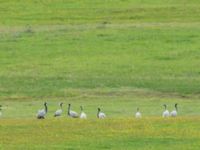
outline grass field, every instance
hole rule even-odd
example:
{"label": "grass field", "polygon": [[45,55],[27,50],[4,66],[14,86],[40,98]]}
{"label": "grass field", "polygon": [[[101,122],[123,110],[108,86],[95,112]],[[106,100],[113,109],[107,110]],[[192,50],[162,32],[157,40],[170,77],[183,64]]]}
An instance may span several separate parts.
{"label": "grass field", "polygon": [[[156,150],[165,149],[198,150],[200,145],[199,120],[200,112],[200,42],[200,2],[196,0],[112,0],[84,0],[80,1],[70,0],[14,0],[10,1],[0,0],[0,104],[3,105],[2,115],[0,119],[0,149],[88,149],[117,149]],[[71,119],[66,117],[66,111],[68,102],[72,104],[73,109],[79,112],[79,106],[83,105],[88,116],[88,120]],[[174,103],[179,103],[179,117],[166,119],[161,118],[164,103],[169,105],[169,110],[174,109]],[[49,111],[45,120],[36,120],[37,110],[43,108],[43,101],[48,101]],[[60,101],[64,102],[64,115],[60,118],[53,118],[53,113],[57,109]],[[108,117],[104,120],[96,120],[97,107],[101,107]],[[134,119],[134,113],[139,106],[144,117],[140,120]]]}
{"label": "grass field", "polygon": [[163,150],[172,149],[193,149],[198,150],[200,145],[199,140],[200,129],[199,124],[199,117],[195,118],[183,118],[162,120],[157,118],[147,118],[140,120],[136,120],[132,118],[128,118],[124,119],[120,119],[94,120],[66,120],[63,118],[50,119],[39,121],[34,121],[29,119],[25,120],[8,120],[0,124],[2,129],[0,138],[2,143],[7,146],[1,146],[7,149],[149,149],[165,149]]}

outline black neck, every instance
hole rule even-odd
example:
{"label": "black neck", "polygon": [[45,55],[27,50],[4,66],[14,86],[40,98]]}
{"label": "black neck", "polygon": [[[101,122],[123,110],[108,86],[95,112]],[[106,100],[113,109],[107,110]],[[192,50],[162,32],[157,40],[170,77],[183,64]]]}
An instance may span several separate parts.
{"label": "black neck", "polygon": [[45,111],[47,114],[48,110],[47,105],[45,105]]}
{"label": "black neck", "polygon": [[80,110],[81,108],[81,113],[83,111],[83,107],[81,105]]}
{"label": "black neck", "polygon": [[70,113],[70,105],[68,105],[68,116]]}
{"label": "black neck", "polygon": [[98,109],[97,116],[98,119],[99,117],[100,109]]}

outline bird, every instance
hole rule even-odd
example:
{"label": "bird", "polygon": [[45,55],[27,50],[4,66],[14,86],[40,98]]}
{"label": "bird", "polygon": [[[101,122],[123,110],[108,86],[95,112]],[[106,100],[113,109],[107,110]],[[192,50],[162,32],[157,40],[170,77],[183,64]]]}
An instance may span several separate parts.
{"label": "bird", "polygon": [[68,116],[72,117],[73,118],[78,118],[79,116],[77,112],[71,110],[71,104],[68,104]]}
{"label": "bird", "polygon": [[135,115],[135,118],[141,118],[142,116],[140,112],[139,113],[139,108],[137,108],[137,111]]}
{"label": "bird", "polygon": [[177,106],[178,104],[176,102],[175,106],[175,110],[173,110],[170,114],[171,117],[176,117],[177,115],[178,107]]}
{"label": "bird", "polygon": [[1,113],[2,109],[2,105],[0,105],[0,118],[2,115],[2,111]]}
{"label": "bird", "polygon": [[84,107],[80,106],[81,111],[80,118],[83,119],[87,119],[87,115],[83,112],[83,108]]}
{"label": "bird", "polygon": [[39,119],[45,119],[45,115],[46,115],[48,110],[47,106],[47,102],[44,103],[45,108],[40,110],[38,110],[37,117]]}
{"label": "bird", "polygon": [[54,112],[54,117],[56,117],[61,116],[62,112],[62,107],[63,103],[62,102],[58,105],[60,105],[60,109],[56,110],[55,114]]}
{"label": "bird", "polygon": [[165,109],[162,115],[164,118],[171,116],[170,115],[169,111],[167,109],[167,105],[165,104],[163,105]]}
{"label": "bird", "polygon": [[99,108],[98,107],[97,118],[102,119],[104,119],[106,117],[105,113],[101,112],[101,109]]}

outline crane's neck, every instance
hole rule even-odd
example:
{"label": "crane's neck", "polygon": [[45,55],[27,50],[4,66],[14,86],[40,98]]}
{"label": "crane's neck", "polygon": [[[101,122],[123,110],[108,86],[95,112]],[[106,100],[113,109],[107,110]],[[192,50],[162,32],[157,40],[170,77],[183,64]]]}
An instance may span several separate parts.
{"label": "crane's neck", "polygon": [[80,109],[81,107],[81,112],[83,112],[83,107],[81,105]]}
{"label": "crane's neck", "polygon": [[98,119],[99,117],[100,110],[98,108],[97,117]]}
{"label": "crane's neck", "polygon": [[47,114],[48,110],[47,105],[45,105],[45,111]]}
{"label": "crane's neck", "polygon": [[70,105],[68,105],[68,115],[70,115]]}

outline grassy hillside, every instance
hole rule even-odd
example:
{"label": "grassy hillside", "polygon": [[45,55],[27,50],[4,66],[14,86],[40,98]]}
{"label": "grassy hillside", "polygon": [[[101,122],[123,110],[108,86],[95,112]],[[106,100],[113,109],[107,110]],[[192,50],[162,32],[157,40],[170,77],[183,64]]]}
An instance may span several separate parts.
{"label": "grassy hillside", "polygon": [[0,75],[0,91],[1,99],[9,97],[26,97],[31,98],[53,96],[66,96],[68,88],[82,89],[107,88],[119,88],[126,87],[136,89],[144,89],[163,92],[186,94],[199,94],[200,86],[200,72],[199,61],[200,54],[199,50],[200,46],[199,26],[198,17],[199,6],[198,1],[185,1],[182,3],[179,1],[156,1],[152,2],[135,0],[136,1],[84,1],[80,2],[74,1],[65,1],[58,0],[54,1],[2,1],[0,19],[1,24],[0,31],[1,38],[0,39],[0,66],[1,70]]}
{"label": "grassy hillside", "polygon": [[7,35],[1,38],[1,50],[0,54],[2,59],[0,64],[1,70],[0,74],[1,78],[1,96],[10,96],[15,95],[29,97],[54,96],[62,96],[66,93],[68,88],[84,88],[89,89],[110,87],[108,88],[120,88],[125,87],[137,89],[145,89],[166,92],[173,92],[181,94],[189,93],[190,94],[198,94],[200,88],[199,83],[200,77],[199,56],[199,29],[188,29],[161,27],[152,28],[148,27],[130,27],[120,28],[106,27],[102,29],[73,29],[71,30],[67,28],[54,31],[35,31],[29,32],[23,31]]}
{"label": "grassy hillside", "polygon": [[150,22],[185,22],[189,23],[194,22],[198,22],[200,13],[198,0],[156,0],[152,1],[146,0],[114,0],[96,0],[91,2],[90,0],[77,1],[75,0],[38,0],[18,0],[8,1],[1,0],[1,25],[25,25],[29,24],[33,25],[66,24],[85,24],[106,22],[113,23],[121,23]]}
{"label": "grassy hillside", "polygon": [[[200,121],[198,118],[200,105],[199,100],[200,82],[200,2],[196,0],[86,0],[79,1],[75,0],[14,0],[10,1],[0,0],[0,105],[3,105],[2,115],[0,119],[0,149],[105,149],[136,149],[140,150],[169,149],[198,149],[200,145],[199,126]],[[87,121],[73,120],[66,117],[66,107],[67,103],[72,103],[73,109],[79,112],[79,106],[83,105],[89,118]],[[177,101],[179,105],[179,119],[161,119],[164,103],[168,104],[170,112]],[[49,110],[46,121],[35,120],[36,111],[43,107],[43,101],[48,101]],[[58,107],[60,101],[64,102],[64,115],[59,119],[53,118],[53,113]],[[108,116],[108,120],[95,120],[97,107],[101,107]],[[141,121],[133,119],[136,107],[140,107],[144,117]]]}

